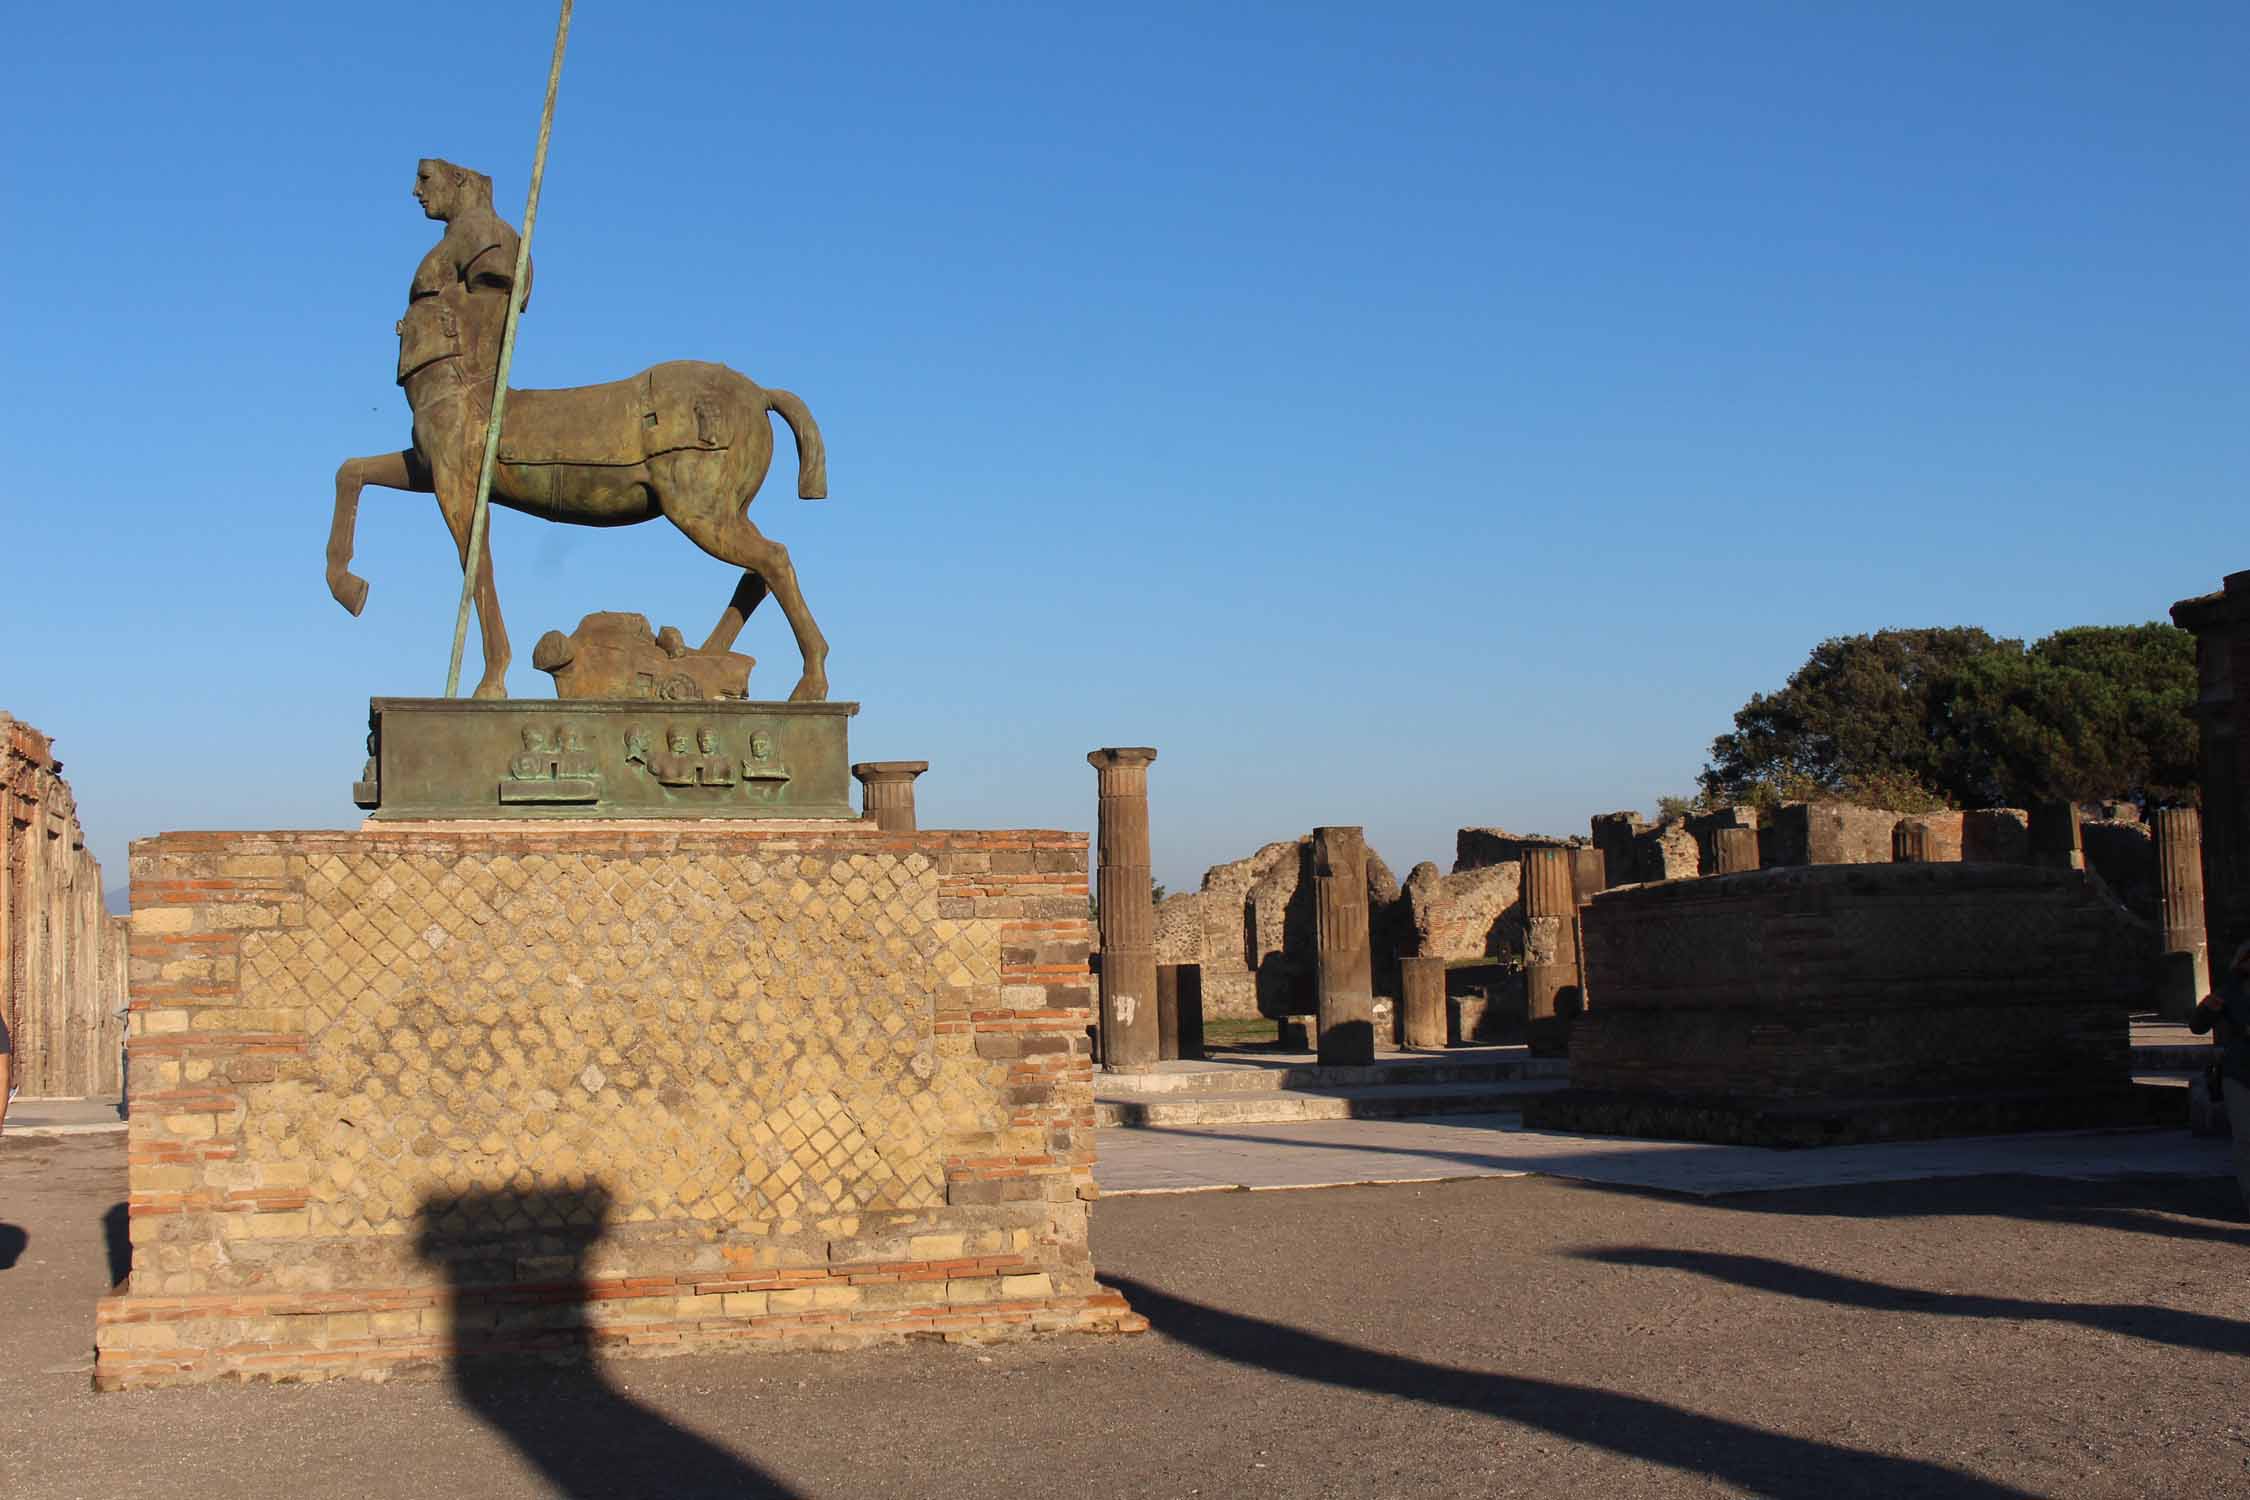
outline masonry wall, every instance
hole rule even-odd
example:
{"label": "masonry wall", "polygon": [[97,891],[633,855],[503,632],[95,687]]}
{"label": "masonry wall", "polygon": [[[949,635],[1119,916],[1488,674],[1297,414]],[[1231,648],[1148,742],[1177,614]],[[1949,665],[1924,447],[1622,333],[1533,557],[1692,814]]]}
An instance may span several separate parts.
{"label": "masonry wall", "polygon": [[682,828],[678,825],[392,825],[355,832],[168,835],[134,845],[132,1112],[128,1151],[133,1275],[99,1312],[97,1384],[109,1388],[260,1374],[327,1374],[575,1340],[630,1354],[777,1342],[835,1346],[930,1333],[963,1340],[1133,1323],[1121,1300],[1095,1284],[1086,1233],[1093,1153],[1085,836],[1045,832],[885,834],[868,822]]}
{"label": "masonry wall", "polygon": [[13,1038],[12,1082],[26,1097],[118,1097],[122,1085],[121,1050],[124,1037],[125,931],[123,921],[105,912],[100,865],[86,849],[73,795],[46,734],[0,713],[0,1004]]}
{"label": "masonry wall", "polygon": [[2000,865],[1892,864],[1779,869],[1610,892],[1596,898],[1584,915],[1589,991],[1600,998],[1573,1030],[1569,1057],[1574,1087],[1747,1100],[1902,1096],[1953,1091],[2098,1090],[2123,1088],[2127,1077],[2127,1014],[2144,991],[2153,951],[2145,928],[2081,872]]}

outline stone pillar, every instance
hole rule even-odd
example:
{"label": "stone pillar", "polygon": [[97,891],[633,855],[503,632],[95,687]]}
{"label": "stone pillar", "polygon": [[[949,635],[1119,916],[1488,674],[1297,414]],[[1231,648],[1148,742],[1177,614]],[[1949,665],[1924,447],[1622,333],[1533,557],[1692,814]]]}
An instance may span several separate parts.
{"label": "stone pillar", "polygon": [[1525,972],[1529,1041],[1532,1052],[1545,1056],[1562,1055],[1567,1049],[1567,1026],[1582,1004],[1572,863],[1567,848],[1531,849],[1524,853],[1520,889],[1525,922]]}
{"label": "stone pillar", "polygon": [[2032,864],[2056,868],[2084,870],[2081,827],[2082,815],[2076,803],[2067,801],[2042,801],[2034,804],[2030,811],[2029,843]]}
{"label": "stone pillar", "polygon": [[1448,1022],[1445,984],[1446,966],[1443,957],[1410,956],[1401,958],[1402,982],[1403,1042],[1406,1047],[1443,1049],[1448,1043]]}
{"label": "stone pillar", "polygon": [[1638,837],[1649,829],[1634,812],[1613,812],[1594,815],[1590,821],[1593,845],[1603,853],[1605,878],[1610,885],[1633,884],[1644,878],[1636,854]]}
{"label": "stone pillar", "polygon": [[2210,987],[2205,923],[2200,814],[2193,808],[2164,808],[2152,813],[2160,896],[2163,966],[2158,1008],[2166,1020],[2184,1021]]}
{"label": "stone pillar", "polygon": [[917,830],[914,782],[929,767],[926,761],[857,762],[850,767],[851,773],[862,785],[863,820],[873,821],[884,832],[913,832]]}
{"label": "stone pillar", "polygon": [[1315,827],[1312,846],[1317,947],[1318,1061],[1323,1066],[1364,1066],[1373,1063],[1375,1041],[1366,852],[1363,830],[1358,827]]}
{"label": "stone pillar", "polygon": [[1721,875],[1753,871],[1760,868],[1758,829],[1743,827],[1724,827],[1713,830],[1714,874]]}
{"label": "stone pillar", "polygon": [[1170,963],[1157,965],[1156,976],[1160,1058],[1196,1060],[1204,1056],[1200,963]]}
{"label": "stone pillar", "polygon": [[1916,819],[1902,819],[1894,829],[1893,836],[1894,863],[1933,863],[1933,850],[1931,832],[1927,824]]}
{"label": "stone pillar", "polygon": [[1158,753],[1147,747],[1111,747],[1088,753],[1098,775],[1098,918],[1102,952],[1100,987],[1100,1038],[1104,1066],[1113,1071],[1145,1071],[1159,1060],[1159,1047],[1148,803],[1148,767]]}

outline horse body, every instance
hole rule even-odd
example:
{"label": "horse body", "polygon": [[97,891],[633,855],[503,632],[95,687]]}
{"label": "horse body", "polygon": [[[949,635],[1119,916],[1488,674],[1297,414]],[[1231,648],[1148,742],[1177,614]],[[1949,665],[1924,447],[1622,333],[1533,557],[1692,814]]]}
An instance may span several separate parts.
{"label": "horse body", "polygon": [[[763,536],[744,516],[769,470],[774,446],[768,413],[779,413],[790,426],[799,453],[799,496],[822,499],[826,491],[824,444],[808,409],[790,392],[764,388],[723,365],[684,361],[657,365],[630,378],[589,387],[508,392],[490,501],[546,520],[601,527],[637,524],[663,514],[706,552],[745,571],[703,649],[728,650],[748,616],[770,591],[787,615],[805,667],[792,700],[826,698],[825,641],[805,606],[785,549]],[[436,494],[465,561],[473,502],[474,464],[464,462],[472,443],[480,460],[484,423],[469,419],[454,372],[442,371],[432,380],[453,380],[451,387],[410,378],[406,391],[416,413],[415,446],[401,453],[346,461],[339,469],[326,575],[333,595],[355,616],[363,609],[368,586],[349,570],[358,496],[365,484]],[[502,696],[509,651],[491,579],[488,545],[476,595],[487,662],[476,696]]]}

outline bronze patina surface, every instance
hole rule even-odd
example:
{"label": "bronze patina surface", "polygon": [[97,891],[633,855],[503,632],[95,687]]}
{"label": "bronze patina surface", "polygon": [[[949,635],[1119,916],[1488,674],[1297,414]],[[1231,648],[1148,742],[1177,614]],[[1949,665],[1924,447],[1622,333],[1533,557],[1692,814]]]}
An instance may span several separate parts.
{"label": "bronze patina surface", "polygon": [[570,635],[550,630],[534,648],[533,665],[553,677],[558,699],[659,699],[669,701],[747,699],[747,679],[756,659],[739,653],[689,650],[676,626],[653,631],[645,616],[628,612],[599,612],[585,616]]}
{"label": "bronze patina surface", "polygon": [[[508,392],[490,501],[551,521],[607,527],[667,517],[709,555],[746,570],[700,651],[726,654],[752,611],[771,593],[788,618],[804,666],[790,700],[813,703],[827,698],[826,643],[805,603],[786,549],[763,536],[744,515],[770,467],[774,446],[769,414],[778,413],[790,427],[799,452],[798,494],[810,500],[826,496],[825,453],[819,430],[805,404],[787,391],[764,388],[723,365],[683,361],[660,364],[624,380],[573,389]],[[368,584],[349,571],[359,494],[366,485],[435,494],[465,565],[508,303],[512,294],[517,234],[492,208],[490,179],[480,173],[435,159],[421,162],[414,191],[426,215],[448,227],[416,269],[399,335],[398,378],[413,413],[412,444],[404,451],[346,460],[339,468],[326,567],[331,593],[355,616],[364,607]],[[485,666],[474,696],[503,699],[510,648],[498,606],[488,545],[479,558],[475,595]]]}
{"label": "bronze patina surface", "polygon": [[857,818],[850,796],[848,719],[859,711],[856,703],[622,700],[513,701],[376,697],[370,701],[369,768],[354,788],[354,800],[378,819],[729,818]]}

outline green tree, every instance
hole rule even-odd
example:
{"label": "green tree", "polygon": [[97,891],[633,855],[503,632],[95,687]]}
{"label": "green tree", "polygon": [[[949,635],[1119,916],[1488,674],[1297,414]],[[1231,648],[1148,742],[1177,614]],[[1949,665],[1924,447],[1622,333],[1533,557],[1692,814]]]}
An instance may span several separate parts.
{"label": "green tree", "polygon": [[2131,797],[2155,803],[2195,800],[2197,737],[2192,712],[2196,686],[2192,636],[2167,624],[2072,628],[2026,646],[1971,627],[1885,632],[1824,640],[1778,693],[1757,695],[1736,714],[1734,731],[1718,736],[1699,782],[1702,800],[1766,804],[1815,797],[1835,797],[1912,812],[1940,806],[2019,805],[2045,798]]}

